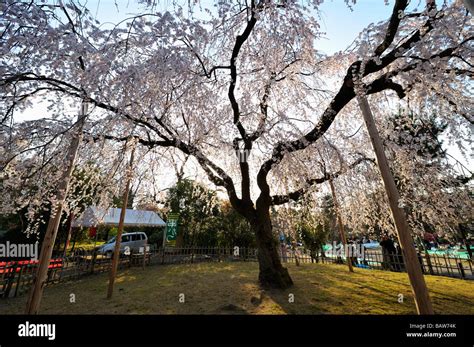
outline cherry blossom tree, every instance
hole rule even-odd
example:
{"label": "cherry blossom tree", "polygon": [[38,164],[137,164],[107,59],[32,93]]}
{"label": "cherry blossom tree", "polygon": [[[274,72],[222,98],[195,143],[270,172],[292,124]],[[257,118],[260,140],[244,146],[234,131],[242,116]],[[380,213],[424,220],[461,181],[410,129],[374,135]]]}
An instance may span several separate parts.
{"label": "cherry blossom tree", "polygon": [[[412,114],[401,113],[384,115],[386,122],[380,126],[385,147],[401,196],[400,203],[408,213],[408,221],[416,237],[422,237],[425,231],[437,232],[452,238],[458,233],[458,224],[467,219],[470,213],[470,206],[473,174],[463,164],[453,165],[454,160],[446,151],[440,137],[443,132],[444,124],[436,125],[436,117],[432,114]],[[378,230],[393,233],[395,228],[389,213],[386,208],[387,200],[377,173],[367,166],[365,171],[353,170],[351,178],[347,175],[338,179],[338,186],[343,192],[346,219],[350,220],[354,229],[360,232]]]}
{"label": "cherry blossom tree", "polygon": [[[357,150],[345,151],[322,171],[312,158],[325,146],[325,137],[341,148],[348,148],[339,130],[354,127],[348,120],[355,111],[356,83],[362,83],[372,104],[381,105],[388,97],[393,104],[409,97],[411,102],[428,107],[447,120],[452,133],[456,133],[466,122],[472,124],[472,97],[469,93],[469,85],[472,81],[472,19],[460,1],[448,1],[439,7],[430,0],[421,10],[408,10],[408,0],[395,0],[390,18],[386,21],[368,26],[348,50],[329,57],[319,52],[314,40],[321,36],[317,16],[321,0],[304,1],[246,1],[218,1],[214,7],[186,2],[173,4],[168,11],[157,12],[154,2],[145,1],[146,9],[110,27],[97,22],[89,10],[77,2],[70,1],[66,5],[7,1],[0,5],[3,21],[0,42],[0,68],[2,141],[13,131],[12,115],[33,104],[38,97],[50,99],[50,113],[55,122],[67,117],[63,108],[73,101],[86,100],[95,107],[88,119],[85,141],[123,142],[132,135],[144,149],[164,148],[184,154],[205,173],[212,184],[225,190],[234,209],[249,221],[257,237],[260,283],[265,286],[285,288],[292,284],[291,277],[280,262],[270,216],[270,208],[300,199],[308,189],[370,164],[370,155]],[[56,125],[53,132],[60,134],[60,126]],[[282,188],[282,178],[288,183]]]}

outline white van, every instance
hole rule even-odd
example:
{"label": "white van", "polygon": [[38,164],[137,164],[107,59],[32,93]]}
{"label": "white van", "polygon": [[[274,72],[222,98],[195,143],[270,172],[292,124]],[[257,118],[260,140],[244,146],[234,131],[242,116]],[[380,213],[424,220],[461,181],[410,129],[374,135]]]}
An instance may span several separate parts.
{"label": "white van", "polygon": [[[124,254],[126,249],[130,251],[130,253],[138,253],[144,250],[147,244],[147,235],[143,232],[135,232],[131,233],[126,233],[122,234],[120,245],[120,253]],[[115,249],[115,243],[116,237],[113,237],[102,246],[98,247],[97,252],[98,254],[102,254],[108,257],[112,257],[113,253]]]}

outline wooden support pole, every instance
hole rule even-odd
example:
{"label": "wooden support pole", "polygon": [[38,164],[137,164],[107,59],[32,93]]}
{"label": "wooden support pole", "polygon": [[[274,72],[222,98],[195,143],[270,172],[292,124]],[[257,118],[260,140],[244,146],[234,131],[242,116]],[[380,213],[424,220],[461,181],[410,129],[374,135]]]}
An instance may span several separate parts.
{"label": "wooden support pole", "polygon": [[72,231],[72,223],[74,219],[74,213],[70,213],[70,214],[68,218],[67,229],[67,235],[63,251],[63,261],[65,261],[67,253],[67,249],[69,245],[71,239]]}
{"label": "wooden support pole", "polygon": [[144,253],[143,257],[142,268],[145,269],[146,264],[147,254],[148,240],[145,240],[144,249]]}
{"label": "wooden support pole", "polygon": [[434,314],[428,291],[414,245],[414,241],[411,234],[411,229],[407,221],[405,211],[399,207],[399,201],[400,197],[384,151],[383,144],[381,140],[368,102],[366,96],[362,93],[357,96],[358,101],[370,138],[377,159],[377,163],[380,171],[396,228],[400,245],[404,256],[406,268],[414,296],[418,314]]}
{"label": "wooden support pole", "polygon": [[[333,199],[336,214],[337,220],[338,228],[340,235],[343,245],[345,251],[347,247],[347,242],[341,216],[340,213],[338,201],[336,195],[334,186],[332,178],[331,180],[330,178],[329,183]],[[354,272],[352,264],[352,259],[346,255],[346,261],[350,272]]]}
{"label": "wooden support pole", "polygon": [[165,255],[165,251],[167,238],[167,234],[168,222],[167,222],[163,232],[162,249],[162,255],[161,264],[164,264]]}
{"label": "wooden support pole", "polygon": [[47,229],[42,244],[38,266],[30,292],[26,307],[26,314],[36,314],[38,313],[46,280],[53,249],[57,235],[63,209],[69,186],[69,182],[73,171],[79,145],[81,143],[83,135],[82,134],[87,112],[87,103],[83,102],[81,106],[81,111],[74,129],[74,134],[70,145],[68,151],[66,159],[66,168],[61,177],[56,195],[56,202],[52,204],[50,217],[48,222]]}
{"label": "wooden support pole", "polygon": [[109,276],[109,281],[107,295],[107,299],[111,299],[113,294],[115,278],[116,276],[120,254],[120,246],[126,212],[126,210],[128,203],[129,192],[132,178],[133,163],[134,157],[135,147],[134,145],[130,158],[129,169],[127,173],[126,183],[124,195],[123,195],[121,212],[119,222],[118,231],[116,237],[114,251],[112,260],[112,264]]}

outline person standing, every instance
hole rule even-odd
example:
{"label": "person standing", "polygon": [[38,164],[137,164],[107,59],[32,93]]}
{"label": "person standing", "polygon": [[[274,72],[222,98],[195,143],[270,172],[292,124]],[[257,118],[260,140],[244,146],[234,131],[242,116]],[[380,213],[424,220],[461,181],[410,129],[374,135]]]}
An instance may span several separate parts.
{"label": "person standing", "polygon": [[393,240],[386,234],[384,234],[380,243],[380,245],[382,248],[382,252],[384,260],[384,263],[386,263],[385,267],[389,268],[390,269],[394,269],[395,258],[394,260],[394,258],[396,254],[396,249]]}

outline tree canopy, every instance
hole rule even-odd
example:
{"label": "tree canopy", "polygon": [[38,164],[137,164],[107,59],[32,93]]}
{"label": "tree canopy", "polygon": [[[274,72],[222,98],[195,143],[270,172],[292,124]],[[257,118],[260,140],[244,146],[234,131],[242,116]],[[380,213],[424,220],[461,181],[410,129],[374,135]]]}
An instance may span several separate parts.
{"label": "tree canopy", "polygon": [[[156,166],[157,153],[188,157],[206,183],[225,191],[233,208],[250,223],[258,240],[261,283],[291,283],[277,259],[269,208],[298,200],[312,189],[334,178],[344,182],[344,205],[361,205],[360,211],[369,210],[380,182],[373,168],[374,162],[366,132],[360,131],[360,118],[354,98],[361,93],[368,96],[381,127],[385,129],[398,105],[422,120],[426,113],[444,126],[446,136],[458,139],[461,148],[469,140],[472,118],[473,35],[472,20],[461,1],[446,1],[439,5],[430,0],[420,9],[410,7],[408,0],[394,0],[390,17],[379,23],[368,25],[345,51],[325,56],[314,41],[323,34],[317,17],[322,0],[291,1],[219,1],[215,3],[173,2],[166,10],[158,9],[155,1],[139,1],[144,7],[140,12],[110,26],[99,22],[87,6],[72,0],[64,4],[38,1],[4,1],[0,6],[2,33],[0,39],[0,164],[3,200],[2,209],[12,210],[28,206],[33,212],[55,197],[49,192],[56,187],[78,104],[85,101],[92,106],[86,120],[78,163],[94,162],[109,189],[102,189],[103,202],[118,193],[124,159],[123,143],[132,138],[140,145],[138,152],[141,171]],[[437,190],[435,182],[419,172],[414,160],[424,141],[407,145],[393,157],[400,180],[412,180],[412,187],[417,186],[417,212],[431,217],[447,208],[451,188]],[[35,104],[39,98],[48,104],[48,112],[37,121],[15,122],[14,115]],[[361,225],[367,222],[367,214],[352,210],[351,215]],[[39,186],[35,192],[19,190],[13,195],[11,187]],[[446,196],[433,207],[432,200],[436,194]],[[383,214],[377,222],[389,225]],[[442,173],[433,167],[432,177]],[[347,1],[348,5],[357,6],[357,1]],[[400,146],[398,139],[392,146]],[[398,135],[401,129],[392,129]]]}

